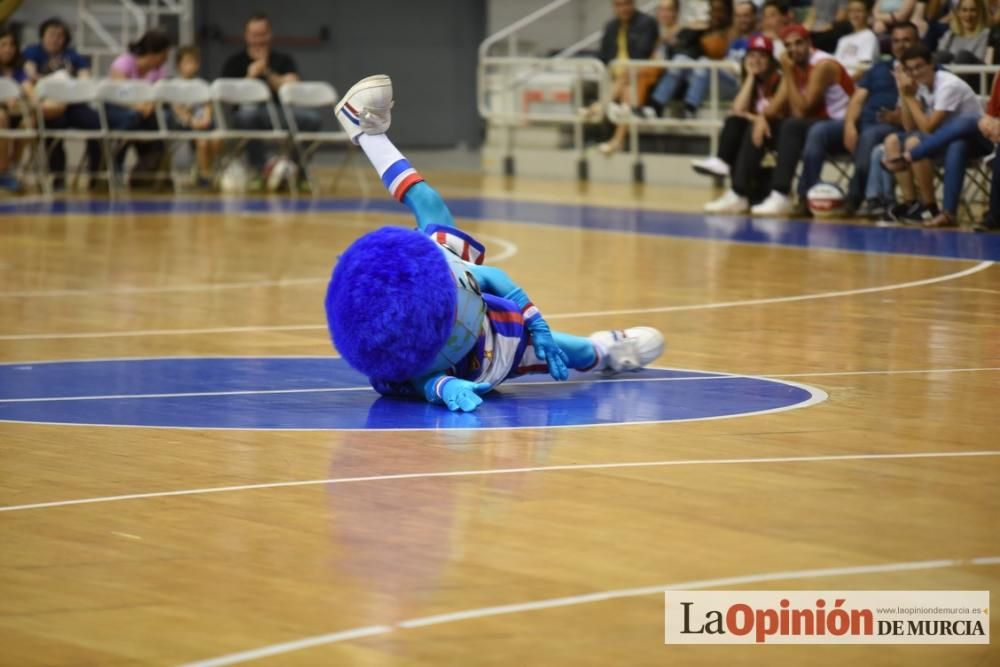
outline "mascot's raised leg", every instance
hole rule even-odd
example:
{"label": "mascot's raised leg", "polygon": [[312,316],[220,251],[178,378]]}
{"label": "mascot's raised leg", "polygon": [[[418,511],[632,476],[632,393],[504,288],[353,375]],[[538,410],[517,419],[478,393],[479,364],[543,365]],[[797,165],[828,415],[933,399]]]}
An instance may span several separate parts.
{"label": "mascot's raised leg", "polygon": [[392,79],[385,75],[374,75],[361,80],[348,90],[335,108],[336,116],[352,142],[360,146],[379,175],[385,187],[393,197],[407,205],[416,216],[418,227],[422,232],[431,224],[455,227],[453,216],[442,198],[424,179],[387,137],[386,133],[391,124],[391,109],[393,105]]}

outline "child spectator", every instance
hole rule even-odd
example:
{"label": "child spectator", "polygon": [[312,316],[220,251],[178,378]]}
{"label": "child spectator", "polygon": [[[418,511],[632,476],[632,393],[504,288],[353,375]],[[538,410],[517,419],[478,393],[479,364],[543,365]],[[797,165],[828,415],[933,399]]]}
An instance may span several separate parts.
{"label": "child spectator", "polygon": [[852,76],[856,80],[879,59],[880,53],[879,39],[869,27],[870,15],[868,9],[867,0],[849,0],[847,14],[853,32],[843,36],[838,40],[834,57],[851,72]]}
{"label": "child spectator", "polygon": [[[206,131],[214,128],[213,110],[209,103],[195,107],[190,107],[183,105],[173,105],[170,111],[170,123],[174,128],[198,131]],[[198,139],[194,141],[196,154],[196,169],[195,182],[197,187],[205,188],[210,185],[213,166],[220,147],[220,141],[212,139]],[[199,49],[193,45],[179,48],[176,55],[176,67],[179,78],[187,80],[197,79],[200,71],[201,58]]]}

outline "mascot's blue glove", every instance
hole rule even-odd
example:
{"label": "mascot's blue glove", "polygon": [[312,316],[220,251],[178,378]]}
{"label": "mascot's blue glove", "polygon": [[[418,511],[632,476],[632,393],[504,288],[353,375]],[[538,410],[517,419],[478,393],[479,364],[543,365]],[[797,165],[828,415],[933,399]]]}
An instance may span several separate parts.
{"label": "mascot's blue glove", "polygon": [[428,401],[436,403],[443,403],[452,411],[473,412],[483,401],[480,395],[488,392],[492,389],[490,383],[476,383],[449,376],[442,375],[428,379],[424,385],[424,393]]}
{"label": "mascot's blue glove", "polygon": [[525,324],[531,335],[533,347],[537,357],[548,364],[550,375],[559,382],[568,379],[568,358],[566,354],[555,342],[548,324],[520,287],[516,287],[503,297],[512,301],[520,307],[524,316]]}

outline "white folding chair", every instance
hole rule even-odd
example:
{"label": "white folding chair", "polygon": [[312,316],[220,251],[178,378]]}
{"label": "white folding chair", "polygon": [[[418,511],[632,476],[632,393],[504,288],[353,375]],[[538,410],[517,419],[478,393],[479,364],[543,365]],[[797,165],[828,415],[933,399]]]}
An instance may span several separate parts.
{"label": "white folding chair", "polygon": [[[40,79],[35,87],[36,105],[36,114],[39,137],[39,150],[43,187],[46,194],[51,195],[53,191],[52,176],[49,172],[49,148],[46,144],[48,139],[63,140],[95,140],[101,145],[105,163],[105,175],[108,180],[109,192],[112,196],[116,196],[116,186],[113,171],[113,164],[104,139],[107,132],[107,121],[103,106],[98,103],[98,83],[90,79],[74,79],[58,73]],[[77,128],[55,129],[46,126],[43,110],[43,103],[48,101],[66,105],[83,104],[95,107],[99,120],[99,129],[81,129]],[[82,159],[76,171],[78,176],[82,165]]]}
{"label": "white folding chair", "polygon": [[[279,97],[283,112],[289,127],[292,143],[313,193],[318,193],[318,188],[310,169],[312,157],[323,144],[343,144],[350,149],[351,143],[347,134],[343,130],[331,131],[300,131],[295,121],[294,108],[329,109],[332,114],[339,97],[333,86],[327,82],[313,81],[308,82],[296,81],[283,84],[279,90]],[[334,178],[334,187],[345,168],[349,165],[356,152],[349,150],[340,168]],[[367,196],[368,182],[363,178],[358,178],[363,191]],[[339,128],[339,123],[333,122]]]}
{"label": "white folding chair", "polygon": [[[27,170],[33,171],[36,179],[40,179],[37,168],[38,158],[38,148],[37,144],[39,135],[37,129],[30,127],[22,127],[20,128],[0,128],[0,138],[16,141],[30,141],[30,149]],[[16,107],[21,117],[26,121],[32,118],[30,109],[18,83],[9,77],[0,77],[0,102],[11,103]],[[16,169],[20,165],[14,165]]]}
{"label": "white folding chair", "polygon": [[169,121],[172,106],[181,106],[192,108],[213,104],[212,91],[208,83],[201,79],[163,79],[154,84],[153,88],[159,125],[167,144],[168,153],[172,159],[178,147],[193,140],[218,138],[220,133],[216,130],[173,129]]}
{"label": "white folding chair", "polygon": [[[106,79],[98,83],[97,98],[106,114],[105,104],[129,107],[145,104],[153,105],[155,114],[156,100],[153,84],[143,80],[128,80]],[[116,155],[123,145],[132,142],[164,142],[165,128],[156,115],[157,129],[119,129],[109,128],[105,134],[106,151],[111,155]],[[155,174],[140,174],[145,177],[155,177]]]}
{"label": "white folding chair", "polygon": [[[286,143],[290,137],[288,131],[283,129],[275,106],[273,102],[270,88],[261,80],[253,78],[221,78],[213,81],[210,87],[215,111],[216,137],[225,140],[235,140],[235,145],[229,150],[225,150],[220,156],[218,173],[222,173],[227,166],[251,140],[272,141]],[[270,129],[249,129],[231,128],[226,113],[227,108],[242,106],[259,106],[264,105],[270,124]]]}

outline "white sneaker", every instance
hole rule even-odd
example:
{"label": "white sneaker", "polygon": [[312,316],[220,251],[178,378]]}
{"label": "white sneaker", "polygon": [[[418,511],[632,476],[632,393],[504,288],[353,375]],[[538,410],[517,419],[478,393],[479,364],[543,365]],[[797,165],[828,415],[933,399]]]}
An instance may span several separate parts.
{"label": "white sneaker", "polygon": [[729,165],[718,157],[713,156],[711,157],[692,161],[691,165],[695,172],[705,175],[720,177],[725,177],[729,176],[730,170]]}
{"label": "white sneaker", "polygon": [[665,344],[662,334],[653,327],[635,327],[623,330],[601,331],[592,334],[588,337],[600,351],[601,360],[597,369],[609,373],[636,371],[656,360],[663,352]]}
{"label": "white sneaker", "polygon": [[757,205],[751,207],[751,213],[755,215],[780,216],[789,215],[793,212],[794,208],[790,198],[776,191],[772,191],[764,201]]}
{"label": "white sneaker", "polygon": [[391,121],[390,111],[393,105],[392,79],[385,75],[375,75],[364,78],[352,86],[336,105],[335,114],[341,125],[353,143],[357,144],[359,135],[363,133],[372,135],[385,133],[389,128]]}
{"label": "white sneaker", "polygon": [[721,197],[704,205],[705,212],[714,213],[746,213],[749,209],[749,200],[745,197],[739,195],[730,189]]}

